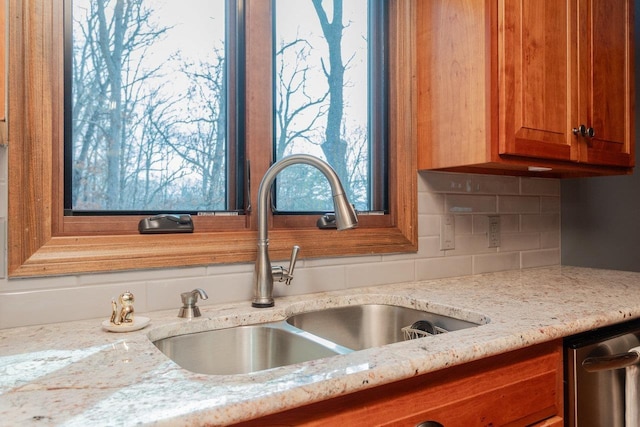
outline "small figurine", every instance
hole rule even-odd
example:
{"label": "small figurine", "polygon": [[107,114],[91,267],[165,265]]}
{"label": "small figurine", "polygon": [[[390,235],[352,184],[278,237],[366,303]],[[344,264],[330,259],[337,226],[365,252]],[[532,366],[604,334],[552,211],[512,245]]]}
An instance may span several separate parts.
{"label": "small figurine", "polygon": [[133,305],[134,301],[134,297],[132,293],[127,291],[119,296],[120,309],[118,313],[118,306],[114,298],[111,302],[112,308],[112,313],[110,323],[114,325],[118,325],[130,323],[133,323],[134,319],[134,309]]}

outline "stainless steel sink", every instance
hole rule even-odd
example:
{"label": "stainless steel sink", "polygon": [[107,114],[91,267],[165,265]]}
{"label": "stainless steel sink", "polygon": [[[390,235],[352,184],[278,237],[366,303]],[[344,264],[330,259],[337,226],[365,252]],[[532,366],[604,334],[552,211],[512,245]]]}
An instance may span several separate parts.
{"label": "stainless steel sink", "polygon": [[242,326],[175,336],[154,341],[156,347],[184,369],[203,374],[243,374],[293,364],[339,354],[340,352],[299,335],[280,328],[268,325],[256,325],[252,326]]}
{"label": "stainless steel sink", "polygon": [[403,328],[408,327],[419,321],[427,321],[433,328],[434,333],[449,332],[476,326],[480,324],[432,313],[405,307],[381,304],[364,304],[320,310],[293,315],[286,320],[290,325],[348,348],[358,350],[399,342],[405,340],[405,334]]}
{"label": "stainless steel sink", "polygon": [[180,335],[159,339],[153,342],[158,349],[183,368],[197,373],[225,375],[249,373],[289,365],[402,341],[407,339],[406,329],[419,322],[423,324],[418,337],[424,335],[424,331],[434,334],[454,331],[476,326],[487,321],[473,322],[406,307],[381,304],[361,304],[293,314],[285,320],[257,325],[243,326]]}

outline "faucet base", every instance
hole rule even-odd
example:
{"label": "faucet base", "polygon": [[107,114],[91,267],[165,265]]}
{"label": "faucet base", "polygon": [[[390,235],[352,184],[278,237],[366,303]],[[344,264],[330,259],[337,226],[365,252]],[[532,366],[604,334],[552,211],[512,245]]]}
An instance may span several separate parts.
{"label": "faucet base", "polygon": [[252,307],[257,308],[267,308],[275,306],[273,301],[271,302],[264,303],[256,302],[252,302]]}
{"label": "faucet base", "polygon": [[199,307],[195,306],[191,307],[181,307],[179,311],[178,317],[190,319],[196,317],[200,317],[201,315],[201,311],[200,313]]}

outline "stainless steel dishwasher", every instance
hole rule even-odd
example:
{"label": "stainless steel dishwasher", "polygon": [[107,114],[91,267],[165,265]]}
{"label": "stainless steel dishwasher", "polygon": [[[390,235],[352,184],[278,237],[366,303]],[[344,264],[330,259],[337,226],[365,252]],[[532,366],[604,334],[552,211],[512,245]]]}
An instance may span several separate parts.
{"label": "stainless steel dishwasher", "polygon": [[588,427],[625,427],[625,411],[626,399],[637,408],[640,403],[637,398],[625,399],[626,366],[637,364],[640,360],[638,353],[628,351],[640,345],[640,319],[627,322],[587,332],[565,339],[565,420],[567,426]]}

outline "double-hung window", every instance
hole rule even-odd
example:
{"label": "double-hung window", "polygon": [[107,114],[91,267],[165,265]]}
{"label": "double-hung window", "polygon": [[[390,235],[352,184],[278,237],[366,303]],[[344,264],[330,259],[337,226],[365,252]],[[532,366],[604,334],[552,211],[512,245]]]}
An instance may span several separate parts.
{"label": "double-hung window", "polygon": [[[261,177],[272,163],[290,154],[307,153],[327,161],[336,170],[360,216],[360,228],[345,233],[316,228],[317,217],[332,210],[329,184],[315,169],[301,164],[285,169],[278,177],[272,193],[271,245],[276,257],[295,243],[302,245],[302,256],[311,257],[412,251],[416,249],[415,210],[415,164],[412,111],[412,67],[413,55],[411,2],[400,0],[44,0],[10,0],[10,12],[15,18],[9,28],[10,78],[9,98],[10,182],[9,274],[19,276],[251,261],[255,256],[255,198]],[[192,213],[195,231],[188,235],[139,235],[137,225],[142,218],[159,213]]]}

